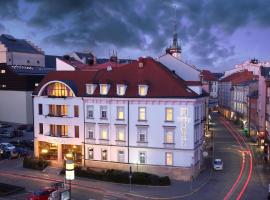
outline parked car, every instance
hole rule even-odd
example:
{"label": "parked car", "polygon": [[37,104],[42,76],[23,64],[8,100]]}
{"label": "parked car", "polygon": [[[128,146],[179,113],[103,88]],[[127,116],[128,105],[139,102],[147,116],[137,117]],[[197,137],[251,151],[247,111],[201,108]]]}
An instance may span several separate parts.
{"label": "parked car", "polygon": [[39,190],[35,192],[34,192],[30,195],[29,195],[27,199],[30,200],[48,200],[49,197],[51,193],[55,191],[55,188],[44,188],[46,189]]}
{"label": "parked car", "polygon": [[223,163],[221,159],[215,159],[213,164],[214,170],[223,170]]}
{"label": "parked car", "polygon": [[10,151],[15,149],[15,146],[9,143],[0,143],[0,148],[2,149],[9,150]]}

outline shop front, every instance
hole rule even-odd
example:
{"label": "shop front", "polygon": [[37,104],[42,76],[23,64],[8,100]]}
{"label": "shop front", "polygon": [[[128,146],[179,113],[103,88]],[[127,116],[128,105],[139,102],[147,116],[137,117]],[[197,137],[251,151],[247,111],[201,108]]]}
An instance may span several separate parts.
{"label": "shop front", "polygon": [[67,159],[71,159],[75,161],[76,164],[81,165],[82,163],[83,156],[82,155],[82,145],[70,145],[62,144],[50,143],[42,141],[39,141],[38,143],[38,147],[37,157],[50,161],[51,164],[57,166],[61,166],[63,165],[65,160]]}

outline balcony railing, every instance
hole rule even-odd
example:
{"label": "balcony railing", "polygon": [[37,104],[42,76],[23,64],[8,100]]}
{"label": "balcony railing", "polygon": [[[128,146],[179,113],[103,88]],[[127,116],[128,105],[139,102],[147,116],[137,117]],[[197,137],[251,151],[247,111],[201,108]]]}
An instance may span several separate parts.
{"label": "balcony railing", "polygon": [[57,117],[64,118],[68,118],[69,116],[65,114],[51,113],[48,114],[44,116],[47,117]]}
{"label": "balcony railing", "polygon": [[43,135],[52,137],[67,138],[71,138],[68,133],[64,134],[65,133],[53,133],[47,132],[49,133],[46,133]]}

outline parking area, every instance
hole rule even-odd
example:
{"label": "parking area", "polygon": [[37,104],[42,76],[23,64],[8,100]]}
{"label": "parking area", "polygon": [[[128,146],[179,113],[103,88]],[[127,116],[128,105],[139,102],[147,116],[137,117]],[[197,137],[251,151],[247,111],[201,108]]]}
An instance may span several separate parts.
{"label": "parking area", "polygon": [[0,122],[0,160],[7,159],[13,159],[30,155],[33,155],[34,141],[33,125],[14,124],[12,123]]}

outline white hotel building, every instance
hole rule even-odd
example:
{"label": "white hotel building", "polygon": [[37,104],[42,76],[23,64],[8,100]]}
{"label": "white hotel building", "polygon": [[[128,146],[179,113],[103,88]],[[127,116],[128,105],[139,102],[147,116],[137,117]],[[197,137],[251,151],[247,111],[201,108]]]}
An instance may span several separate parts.
{"label": "white hotel building", "polygon": [[162,64],[150,58],[140,58],[139,60],[121,67],[80,71],[57,71],[49,73],[39,85],[34,94],[35,156],[44,158],[56,165],[63,165],[65,157],[72,156],[79,165],[96,168],[129,170],[130,165],[133,171],[142,171],[162,175],[167,175],[174,179],[187,180],[199,172],[202,159],[202,151],[204,136],[205,110],[205,96],[200,92],[192,90],[195,86],[195,82],[183,80],[178,74],[170,70]]}

